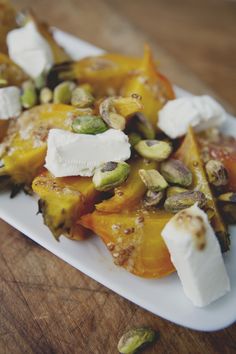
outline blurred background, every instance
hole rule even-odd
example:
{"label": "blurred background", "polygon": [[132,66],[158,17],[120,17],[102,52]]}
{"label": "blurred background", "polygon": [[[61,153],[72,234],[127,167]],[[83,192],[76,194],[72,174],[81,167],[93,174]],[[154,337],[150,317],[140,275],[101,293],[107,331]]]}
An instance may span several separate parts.
{"label": "blurred background", "polygon": [[[236,1],[218,0],[84,0],[14,0],[13,3],[19,8],[32,7],[37,15],[52,25],[67,31],[109,51],[119,51],[125,53],[142,55],[143,43],[147,42],[151,44],[162,69],[175,82],[183,87],[199,93],[202,89],[199,84],[199,92],[196,84],[197,80],[201,80],[220,97],[229,103],[236,113]],[[190,83],[194,79],[194,89]]]}

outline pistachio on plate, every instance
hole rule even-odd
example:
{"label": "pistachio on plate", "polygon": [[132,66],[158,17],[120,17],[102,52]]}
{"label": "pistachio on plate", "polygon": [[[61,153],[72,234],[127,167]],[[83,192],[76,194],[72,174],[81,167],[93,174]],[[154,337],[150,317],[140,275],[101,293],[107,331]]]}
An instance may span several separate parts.
{"label": "pistachio on plate", "polygon": [[155,131],[152,125],[149,121],[144,115],[143,113],[136,113],[134,117],[133,118],[133,123],[138,132],[139,133],[146,139],[154,139],[155,137]]}
{"label": "pistachio on plate", "polygon": [[171,186],[167,188],[167,197],[171,197],[171,196],[183,193],[188,191],[187,189],[177,186]]}
{"label": "pistachio on plate", "polygon": [[107,191],[116,187],[123,183],[127,178],[129,174],[130,170],[130,166],[125,162],[108,162],[106,163],[105,163],[100,167],[95,170],[95,173],[93,177],[93,183],[96,189],[100,191]]}
{"label": "pistachio on plate", "polygon": [[140,327],[142,328],[138,328],[130,330],[121,337],[118,344],[118,351],[122,354],[134,354],[139,348],[145,344],[151,343],[155,341],[156,337],[156,333],[153,329],[149,328],[144,328]]}
{"label": "pistachio on plate", "polygon": [[45,87],[41,89],[39,99],[40,99],[40,103],[45,104],[49,103],[51,102],[53,98],[53,94],[52,90],[47,87]]}
{"label": "pistachio on plate", "polygon": [[138,134],[134,132],[132,132],[128,135],[129,137],[129,141],[132,147],[133,147],[141,140],[141,136]]}
{"label": "pistachio on plate", "polygon": [[156,192],[163,190],[166,188],[167,188],[168,184],[161,174],[157,171],[158,170],[152,169],[148,170],[142,169],[139,170],[139,175],[142,180],[148,189],[149,190]]}
{"label": "pistachio on plate", "polygon": [[80,108],[84,108],[89,107],[94,103],[94,98],[92,94],[85,88],[87,87],[76,87],[73,91],[72,93],[71,104],[76,107]]}
{"label": "pistachio on plate", "polygon": [[101,103],[99,107],[99,111],[102,118],[110,128],[124,130],[126,125],[126,121],[125,118],[116,112],[114,106],[114,102],[115,98],[113,97],[109,97],[104,100]]}
{"label": "pistachio on plate", "polygon": [[164,190],[157,192],[153,192],[155,191],[148,190],[146,194],[145,195],[143,202],[145,207],[152,207],[156,206],[163,200],[165,195],[165,191]]}
{"label": "pistachio on plate", "polygon": [[225,202],[236,203],[236,192],[229,192],[227,193],[222,194],[217,198],[221,201]]}
{"label": "pistachio on plate", "polygon": [[37,94],[36,89],[32,81],[28,80],[30,81],[27,81],[22,84],[22,88],[23,92],[21,98],[21,103],[23,107],[27,109],[31,108],[37,104]]}
{"label": "pistachio on plate", "polygon": [[164,208],[168,211],[174,213],[176,213],[193,205],[197,203],[200,208],[204,207],[205,203],[206,205],[207,200],[203,192],[197,191],[187,191],[189,192],[184,192],[167,198],[164,204]]}
{"label": "pistachio on plate", "polygon": [[228,175],[227,171],[224,166],[223,163],[217,160],[210,160],[206,163],[205,167],[209,182],[213,185],[217,187],[227,185],[228,181]]}
{"label": "pistachio on plate", "polygon": [[75,86],[74,82],[70,81],[64,81],[55,87],[53,94],[53,102],[55,103],[59,103],[68,104],[71,102],[72,92],[75,87]]}
{"label": "pistachio on plate", "polygon": [[105,132],[108,128],[104,121],[98,116],[90,115],[86,115],[84,116],[80,116],[73,120],[72,125],[72,131],[76,133],[85,134],[91,134],[93,135]]}
{"label": "pistachio on plate", "polygon": [[186,167],[182,161],[174,159],[170,159],[161,163],[160,170],[162,174],[169,183],[175,184],[186,187],[191,185],[192,181],[192,174],[190,170]]}
{"label": "pistachio on plate", "polygon": [[172,151],[172,148],[171,143],[165,141],[153,140],[142,140],[134,146],[135,150],[143,157],[152,160],[158,161],[162,161],[168,158]]}

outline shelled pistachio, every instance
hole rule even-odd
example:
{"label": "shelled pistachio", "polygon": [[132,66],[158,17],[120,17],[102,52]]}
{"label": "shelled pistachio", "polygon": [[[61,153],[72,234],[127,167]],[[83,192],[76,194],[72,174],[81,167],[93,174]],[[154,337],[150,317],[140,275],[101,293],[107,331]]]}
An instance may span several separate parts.
{"label": "shelled pistachio", "polygon": [[55,87],[53,94],[53,102],[55,103],[59,103],[68,104],[71,102],[72,92],[75,87],[75,86],[74,82],[70,81],[64,81]]}
{"label": "shelled pistachio", "polygon": [[94,98],[92,94],[85,88],[87,87],[76,87],[73,91],[72,93],[71,102],[72,105],[78,108],[84,108],[92,106],[92,105],[94,102]]}
{"label": "shelled pistachio", "polygon": [[22,85],[22,90],[23,92],[21,98],[21,103],[23,107],[27,109],[31,108],[37,104],[37,94],[35,86],[33,82],[29,80],[30,81],[25,81]]}
{"label": "shelled pistachio", "polygon": [[142,169],[139,170],[139,175],[143,182],[146,186],[148,190],[156,192],[163,190],[166,188],[167,188],[168,184],[161,174],[157,171],[158,170],[152,169],[148,170]]}
{"label": "shelled pistachio", "polygon": [[189,192],[184,192],[167,198],[164,204],[164,208],[168,211],[174,213],[176,213],[186,208],[190,207],[196,203],[197,203],[200,208],[204,207],[207,201],[205,196],[202,192],[198,191],[187,191]]}
{"label": "shelled pistachio", "polygon": [[154,342],[156,338],[156,334],[155,331],[149,328],[138,328],[130,330],[121,337],[118,344],[118,351],[122,354],[134,354],[139,348],[145,344]]}
{"label": "shelled pistachio", "polygon": [[127,178],[130,172],[130,166],[125,162],[106,162],[108,163],[104,163],[101,167],[97,168],[93,177],[93,183],[96,189],[100,191],[107,191],[116,187],[123,183]]}
{"label": "shelled pistachio", "polygon": [[152,160],[158,161],[162,161],[168,158],[172,151],[172,147],[170,142],[155,140],[142,140],[134,146],[135,150],[143,157]]}
{"label": "shelled pistachio", "polygon": [[219,201],[234,203],[236,203],[236,192],[230,192],[222,194],[218,197]]}
{"label": "shelled pistachio", "polygon": [[165,191],[153,192],[155,191],[148,190],[145,195],[143,201],[144,206],[147,207],[152,207],[156,206],[164,199],[165,195]]}
{"label": "shelled pistachio", "polygon": [[93,135],[105,132],[108,128],[104,121],[98,116],[90,115],[86,115],[84,116],[80,116],[73,120],[72,125],[72,131],[76,133],[85,134],[91,134]]}
{"label": "shelled pistachio", "polygon": [[179,160],[174,159],[170,159],[161,163],[160,170],[165,179],[170,183],[175,184],[186,187],[191,185],[192,181],[192,174],[190,170]]}
{"label": "shelled pistachio", "polygon": [[129,141],[132,147],[134,147],[141,139],[140,135],[134,132],[132,132],[127,136],[129,137]]}
{"label": "shelled pistachio", "polygon": [[114,102],[115,98],[111,97],[109,97],[102,101],[99,107],[99,111],[102,118],[110,128],[124,130],[126,125],[126,121],[125,118],[116,112],[114,106]]}
{"label": "shelled pistachio", "polygon": [[208,179],[211,184],[217,187],[227,185],[228,181],[228,175],[227,171],[224,166],[223,163],[217,160],[209,160],[206,164],[205,166]]}
{"label": "shelled pistachio", "polygon": [[40,103],[45,104],[49,103],[51,102],[53,98],[53,94],[52,90],[46,87],[45,87],[41,89],[39,99],[40,99]]}
{"label": "shelled pistachio", "polygon": [[170,186],[172,187],[168,187],[167,190],[167,197],[171,197],[171,196],[183,193],[188,191],[187,189],[177,186]]}

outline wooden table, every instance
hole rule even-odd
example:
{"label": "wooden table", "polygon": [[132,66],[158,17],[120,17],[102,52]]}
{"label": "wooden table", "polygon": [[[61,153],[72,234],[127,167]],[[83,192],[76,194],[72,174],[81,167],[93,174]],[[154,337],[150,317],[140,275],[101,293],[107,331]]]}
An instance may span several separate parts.
{"label": "wooden table", "polygon": [[[139,326],[150,326],[159,331],[160,337],[154,346],[147,349],[145,353],[210,354],[236,353],[236,325],[221,331],[213,333],[198,332],[180,327],[151,314],[117,295],[87,277],[42,248],[2,221],[0,221],[0,295],[1,299],[0,312],[0,353],[41,353],[115,354],[118,339],[127,329]],[[160,1],[142,0],[128,1],[110,0],[67,0],[42,0],[33,2],[29,0],[14,0],[17,7],[33,6],[39,16],[52,24],[106,49],[140,55],[144,42],[149,42],[160,60],[162,69],[173,81],[195,93],[214,92],[230,104],[232,110],[236,111],[235,91],[236,85],[236,48],[235,44],[236,32],[236,3],[224,1],[164,0]]]}

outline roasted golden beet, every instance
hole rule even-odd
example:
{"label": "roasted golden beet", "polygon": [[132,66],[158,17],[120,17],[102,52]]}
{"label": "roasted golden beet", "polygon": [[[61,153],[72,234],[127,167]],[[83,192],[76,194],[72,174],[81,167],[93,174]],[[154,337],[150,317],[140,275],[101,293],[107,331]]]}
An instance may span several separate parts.
{"label": "roasted golden beet", "polygon": [[173,99],[175,96],[171,85],[167,79],[157,71],[155,62],[154,62],[150,48],[146,45],[145,50],[144,57],[139,68],[138,69],[136,74],[131,76],[127,78],[124,84],[121,89],[121,94],[125,96],[136,94],[140,95],[142,98],[142,102],[144,106],[143,112],[145,116],[152,124],[156,129],[157,119],[157,114],[167,100]]}
{"label": "roasted golden beet", "polygon": [[121,87],[125,79],[135,71],[140,65],[141,60],[136,58],[131,57],[118,54],[103,54],[103,55],[85,58],[78,61],[67,62],[54,66],[49,73],[48,78],[48,85],[53,86],[61,81],[75,79],[80,83],[88,83],[92,85],[94,92],[97,97],[102,97],[108,95],[118,95]]}
{"label": "roasted golden beet", "polygon": [[216,201],[213,195],[206,176],[202,159],[201,154],[200,148],[195,134],[192,128],[190,128],[182,144],[179,149],[175,154],[175,158],[180,160],[184,162],[186,166],[190,169],[193,175],[193,183],[191,187],[204,193],[207,199],[207,203],[206,210],[211,216],[211,222],[214,229],[219,240],[222,250],[225,251],[229,249],[229,240],[228,233],[217,207]]}
{"label": "roasted golden beet", "polygon": [[18,66],[12,61],[10,59],[7,55],[0,53],[0,78],[6,80],[7,82],[7,86],[11,86],[12,85],[16,86],[20,86],[23,82],[29,78],[22,70],[19,66]]}
{"label": "roasted golden beet", "polygon": [[70,238],[78,240],[79,239],[83,239],[86,234],[86,230],[82,226],[77,224],[76,221],[80,216],[93,210],[96,199],[99,194],[95,189],[91,180],[91,178],[79,177],[74,177],[56,178],[47,171],[45,169],[41,174],[34,179],[32,186],[33,190],[39,197],[39,208],[43,216],[44,222],[49,228],[57,240],[61,235],[65,235]]}
{"label": "roasted golden beet", "polygon": [[35,107],[30,110],[24,112],[16,121],[12,122],[4,139],[1,145],[0,158],[3,163],[3,167],[0,168],[0,176],[8,176],[12,185],[26,185],[30,186],[33,179],[39,172],[44,163],[47,144],[46,144],[48,132],[51,128],[59,128],[69,130],[71,123],[71,117],[76,110],[74,107],[60,104],[49,104]]}
{"label": "roasted golden beet", "polygon": [[91,214],[83,215],[79,222],[82,225],[90,229],[100,236],[112,254],[115,264],[123,267],[130,272],[141,277],[152,278],[159,278],[167,275],[175,271],[173,264],[171,262],[169,253],[161,236],[161,232],[165,225],[173,215],[163,211],[149,212],[143,213],[137,210],[133,210],[126,213],[119,213],[107,214],[96,211]]}
{"label": "roasted golden beet", "polygon": [[114,195],[112,198],[105,200],[101,203],[96,205],[96,209],[99,211],[109,213],[117,213],[123,211],[124,209],[131,210],[135,205],[139,204],[142,198],[146,191],[146,187],[142,181],[138,173],[140,169],[150,169],[158,167],[156,162],[148,162],[143,159],[139,158],[131,162],[131,171],[127,181],[120,186],[115,188]]}

